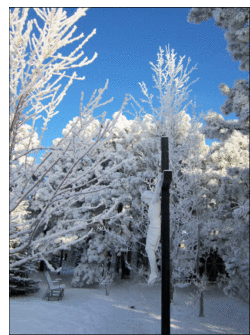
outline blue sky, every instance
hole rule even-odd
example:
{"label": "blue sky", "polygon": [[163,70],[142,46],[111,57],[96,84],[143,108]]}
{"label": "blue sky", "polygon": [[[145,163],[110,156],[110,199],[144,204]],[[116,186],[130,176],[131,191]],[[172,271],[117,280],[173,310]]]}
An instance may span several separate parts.
{"label": "blue sky", "polygon": [[[109,87],[104,96],[107,100],[114,96],[114,101],[100,109],[107,111],[107,117],[111,117],[113,113],[120,109],[126,93],[132,94],[137,101],[143,98],[140,87],[138,83],[144,81],[150,91],[153,85],[152,72],[149,62],[156,62],[159,45],[163,48],[169,44],[177,53],[177,57],[187,55],[184,64],[189,56],[191,60],[191,67],[197,63],[197,69],[191,75],[191,80],[201,78],[192,87],[190,99],[194,100],[196,95],[197,112],[212,110],[219,112],[221,104],[225,101],[218,88],[219,84],[223,82],[232,87],[236,79],[243,78],[247,79],[247,73],[239,71],[239,63],[233,61],[226,48],[227,44],[225,39],[223,30],[215,26],[214,19],[197,25],[186,22],[188,14],[191,8],[89,8],[86,16],[81,18],[77,23],[77,35],[84,31],[85,37],[96,27],[97,32],[84,47],[85,55],[91,58],[95,52],[99,53],[97,58],[92,64],[76,70],[79,76],[86,76],[85,81],[75,81],[58,107],[59,113],[49,122],[47,132],[43,144],[48,147],[53,139],[62,136],[62,130],[68,122],[78,115],[80,102],[81,91],[84,91],[84,105],[88,102],[94,90],[104,86],[105,82],[109,78]],[[76,8],[65,8],[69,16],[73,14]],[[64,49],[68,55],[75,45],[75,43]],[[30,8],[30,18],[34,15],[34,11]],[[212,142],[207,140],[207,144]]]}

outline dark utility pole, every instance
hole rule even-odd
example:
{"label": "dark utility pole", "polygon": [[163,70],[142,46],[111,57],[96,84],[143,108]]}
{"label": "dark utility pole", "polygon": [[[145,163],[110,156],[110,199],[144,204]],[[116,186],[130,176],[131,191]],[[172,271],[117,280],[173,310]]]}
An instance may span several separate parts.
{"label": "dark utility pole", "polygon": [[172,178],[172,171],[169,171],[169,156],[168,141],[168,137],[161,137],[161,169],[164,177],[163,182],[162,188],[161,207],[161,233],[162,255],[162,285],[161,324],[161,334],[163,335],[170,334],[170,305],[171,301],[170,290],[170,229],[170,221],[169,198],[169,191],[170,185]]}

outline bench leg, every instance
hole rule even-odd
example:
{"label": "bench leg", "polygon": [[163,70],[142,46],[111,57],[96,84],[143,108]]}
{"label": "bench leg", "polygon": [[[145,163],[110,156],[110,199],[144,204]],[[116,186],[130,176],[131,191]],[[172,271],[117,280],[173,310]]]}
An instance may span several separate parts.
{"label": "bench leg", "polygon": [[48,287],[42,299],[44,300],[44,299],[48,298],[48,301],[53,300],[62,300],[62,298],[64,295],[64,289],[59,290],[56,291],[50,290]]}
{"label": "bench leg", "polygon": [[49,289],[47,289],[42,299],[45,300],[48,295],[49,291]]}

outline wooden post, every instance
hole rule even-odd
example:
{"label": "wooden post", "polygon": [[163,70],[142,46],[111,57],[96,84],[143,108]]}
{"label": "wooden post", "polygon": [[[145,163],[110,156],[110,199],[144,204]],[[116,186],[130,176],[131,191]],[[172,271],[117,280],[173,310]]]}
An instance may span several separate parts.
{"label": "wooden post", "polygon": [[170,273],[171,275],[170,266],[170,222],[169,199],[169,191],[170,185],[172,178],[172,171],[169,171],[169,160],[168,141],[168,137],[161,137],[161,169],[164,177],[163,182],[162,188],[161,207],[161,231],[162,253],[162,289],[161,322],[161,334],[163,335],[170,334],[170,305],[171,301],[170,288]]}

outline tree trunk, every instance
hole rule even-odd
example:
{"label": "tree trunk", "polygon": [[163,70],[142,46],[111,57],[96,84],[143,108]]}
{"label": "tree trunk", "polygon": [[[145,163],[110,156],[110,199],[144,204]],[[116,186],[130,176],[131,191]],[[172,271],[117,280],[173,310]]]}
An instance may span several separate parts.
{"label": "tree trunk", "polygon": [[200,292],[200,306],[199,317],[204,317],[204,303],[203,296],[203,292]]}
{"label": "tree trunk", "polygon": [[121,268],[122,270],[121,279],[129,279],[130,277],[130,270],[126,267],[125,256],[126,253],[125,252],[121,252]]}
{"label": "tree trunk", "polygon": [[45,263],[42,259],[42,261],[40,261],[39,266],[39,271],[42,272],[44,271],[45,267]]}
{"label": "tree trunk", "polygon": [[[43,272],[45,269],[45,263],[42,259],[42,261],[40,261],[39,267],[39,271]],[[46,229],[43,231],[44,235],[45,236],[47,232],[47,229]]]}
{"label": "tree trunk", "polygon": [[105,284],[105,288],[106,296],[110,295],[109,294],[109,289],[107,284]]}
{"label": "tree trunk", "polygon": [[[59,269],[62,265],[63,257],[63,250],[61,250],[60,260],[59,267]],[[60,272],[58,272],[58,275],[60,275]]]}
{"label": "tree trunk", "polygon": [[121,268],[122,270],[121,279],[126,279],[126,275],[125,270],[126,272],[125,259],[125,252],[121,252]]}
{"label": "tree trunk", "polygon": [[117,255],[116,256],[115,269],[116,273],[119,273],[120,265],[120,263],[121,257]]}
{"label": "tree trunk", "polygon": [[[143,244],[138,243],[137,256],[137,268],[139,269],[140,266],[143,265],[143,267],[147,270],[149,267],[148,257],[143,256],[143,255],[145,252],[145,246],[141,245]],[[145,238],[140,239],[141,243],[146,244],[146,237],[143,237]]]}
{"label": "tree trunk", "polygon": [[128,251],[127,257],[127,261],[128,265],[131,265],[132,255],[132,251]]}
{"label": "tree trunk", "polygon": [[107,254],[107,270],[110,271],[111,263],[111,258],[112,256],[110,251],[108,251]]}

